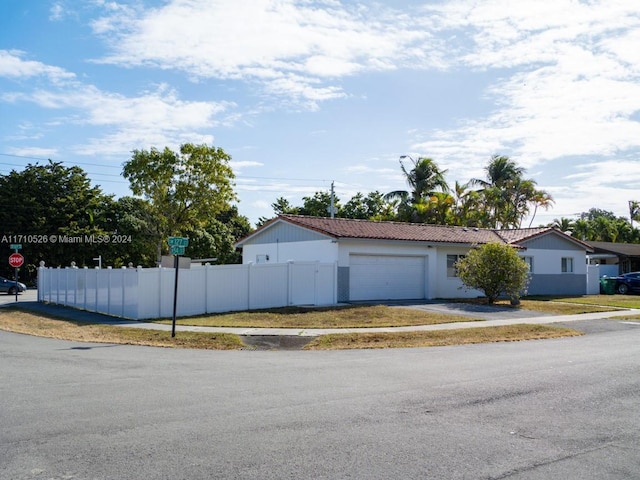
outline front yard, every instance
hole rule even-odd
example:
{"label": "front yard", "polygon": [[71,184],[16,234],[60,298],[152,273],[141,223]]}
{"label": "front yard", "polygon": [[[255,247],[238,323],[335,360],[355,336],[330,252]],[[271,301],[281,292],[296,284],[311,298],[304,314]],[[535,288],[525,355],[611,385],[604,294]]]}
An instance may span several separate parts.
{"label": "front yard", "polygon": [[[388,327],[476,321],[480,324],[482,319],[382,305],[364,306],[360,305],[328,308],[288,308],[265,311],[239,312],[179,319],[178,324],[183,325],[285,328]],[[165,331],[102,325],[49,316],[9,307],[0,309],[0,329],[18,333],[75,341],[201,349],[246,349],[251,347],[245,344],[240,336],[226,333],[208,333],[181,331],[173,338]],[[463,328],[445,331],[349,333],[319,336],[311,340],[305,349],[345,349],[418,347],[542,339],[581,335],[579,331],[547,325],[511,325],[502,327]],[[640,308],[640,296],[598,295],[577,297],[541,297],[524,299],[519,307],[512,307],[506,302],[497,302],[493,308],[509,308],[539,311],[562,315],[614,310],[620,308]],[[631,315],[624,318],[640,319],[640,315]],[[165,323],[171,320],[160,320]]]}
{"label": "front yard", "polygon": [[[177,319],[177,325],[220,327],[273,328],[299,328],[303,329],[324,328],[354,328],[407,326],[476,321],[482,321],[481,318],[406,308],[391,307],[383,305],[348,305],[348,306],[316,308],[292,307],[262,310],[213,314]],[[520,306],[514,307],[510,305],[508,300],[499,300],[493,305],[497,309],[509,308],[535,311],[553,314],[564,315],[609,311],[622,307],[622,302],[637,307],[627,306],[625,308],[640,308],[640,297],[626,297],[622,299],[615,298],[620,296],[597,295],[576,297],[540,297],[523,299]],[[460,301],[464,303],[482,303],[482,299]],[[171,319],[159,319],[157,323],[171,323]]]}

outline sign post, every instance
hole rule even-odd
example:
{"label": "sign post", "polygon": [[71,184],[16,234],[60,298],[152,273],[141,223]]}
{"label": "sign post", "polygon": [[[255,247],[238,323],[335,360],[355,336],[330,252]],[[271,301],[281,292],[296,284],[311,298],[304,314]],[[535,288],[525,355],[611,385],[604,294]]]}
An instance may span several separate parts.
{"label": "sign post", "polygon": [[9,256],[9,265],[14,267],[14,279],[16,283],[15,290],[15,301],[18,302],[18,293],[19,289],[18,282],[18,268],[24,264],[24,258],[18,251],[22,248],[22,244],[11,244],[10,248],[15,250],[15,252]]}
{"label": "sign post", "polygon": [[173,306],[172,327],[172,338],[175,337],[176,316],[177,308],[178,277],[179,267],[179,256],[184,254],[185,249],[188,245],[188,238],[182,237],[168,237],[168,244],[170,248],[170,252],[174,257],[174,267],[175,271],[174,292]]}

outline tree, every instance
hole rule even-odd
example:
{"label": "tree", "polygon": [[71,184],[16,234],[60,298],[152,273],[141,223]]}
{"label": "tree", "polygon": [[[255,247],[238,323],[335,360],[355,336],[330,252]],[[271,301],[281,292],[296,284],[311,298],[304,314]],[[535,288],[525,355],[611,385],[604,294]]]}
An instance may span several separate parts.
{"label": "tree", "polygon": [[475,227],[483,224],[482,217],[483,208],[481,208],[482,202],[479,194],[477,191],[469,189],[469,183],[463,184],[456,181],[452,191],[453,195],[452,199],[453,201],[449,223],[454,225]]}
{"label": "tree", "polygon": [[630,223],[633,228],[633,221],[638,221],[640,218],[640,201],[632,200],[631,199],[628,203],[629,207],[630,219]]}
{"label": "tree", "polygon": [[360,192],[355,195],[346,203],[340,212],[340,216],[344,218],[357,219],[363,219],[367,220],[384,218],[389,212],[390,205],[384,199],[382,194],[377,191],[368,193],[366,197]]}
{"label": "tree", "polygon": [[[299,207],[293,207],[287,199],[283,197],[279,197],[271,205],[276,215],[287,214],[291,214],[296,215],[300,213]],[[275,217],[260,217],[256,223],[256,227],[260,227],[262,226],[274,218]]]}
{"label": "tree", "polygon": [[468,254],[456,263],[456,269],[461,280],[466,287],[483,291],[489,304],[493,304],[500,295],[506,294],[513,301],[517,301],[527,286],[529,269],[525,261],[519,257],[515,249],[509,245],[497,243],[489,243],[470,250]]}
{"label": "tree", "polygon": [[[330,217],[331,195],[330,191],[324,192],[318,191],[311,197],[307,196],[303,198],[303,205],[299,210],[299,214],[309,216],[326,217]],[[335,216],[339,216],[340,208],[339,199],[335,194],[333,200],[334,204]]]}
{"label": "tree", "polygon": [[210,263],[223,264],[241,263],[241,253],[234,248],[234,243],[240,238],[247,236],[252,230],[248,219],[238,214],[237,206],[232,206],[211,218],[203,225],[184,232],[189,239],[188,255],[193,258],[216,258]]}
{"label": "tree", "polygon": [[113,206],[111,216],[114,232],[117,232],[118,236],[127,241],[113,246],[114,248],[110,264],[116,267],[125,266],[131,263],[135,266],[155,266],[157,253],[155,240],[160,234],[153,210],[150,203],[145,199],[128,196],[117,199]]}
{"label": "tree", "polygon": [[478,192],[484,200],[485,220],[482,226],[490,228],[520,228],[524,217],[528,214],[532,206],[534,207],[534,218],[538,207],[549,208],[554,199],[546,192],[535,188],[536,184],[534,180],[522,178],[526,170],[519,166],[507,156],[496,156],[492,157],[489,163],[485,168],[486,174],[486,179],[473,179],[468,183],[482,187]]}
{"label": "tree", "polygon": [[156,230],[153,240],[156,246],[158,262],[163,251],[167,250],[166,239],[172,235],[181,235],[187,230],[203,226],[211,218],[228,207],[230,202],[237,199],[233,189],[233,172],[229,164],[231,157],[220,148],[204,145],[182,144],[177,154],[167,147],[162,152],[154,148],[150,150],[134,150],[131,159],[124,164],[123,175],[130,183],[133,194],[148,199]]}
{"label": "tree", "polygon": [[[79,166],[65,167],[62,163],[49,160],[45,165],[29,164],[20,172],[13,170],[7,175],[0,175],[0,223],[4,235],[10,235],[11,241],[0,246],[0,250],[9,255],[9,243],[19,243],[23,245],[22,251],[27,263],[24,268],[28,271],[34,271],[41,260],[48,266],[68,266],[74,260],[78,266],[94,266],[93,258],[109,249],[103,244],[95,244],[87,240],[93,236],[100,236],[113,233],[110,216],[113,201],[111,196],[104,195],[99,187],[93,186],[84,171]],[[69,237],[79,241],[72,244],[65,242]],[[22,240],[19,235],[27,236]]]}
{"label": "tree", "polygon": [[[437,207],[431,204],[431,199],[436,192],[448,193],[449,188],[445,178],[446,170],[441,170],[432,159],[421,157],[416,160],[409,156],[400,156],[401,169],[411,190],[410,191],[398,190],[387,193],[384,197],[385,200],[390,201],[398,200],[398,219],[402,221],[415,222],[426,222],[438,217]],[[440,198],[435,200],[436,205],[450,207],[450,203]],[[413,167],[409,171],[402,161],[408,157],[413,163]]]}

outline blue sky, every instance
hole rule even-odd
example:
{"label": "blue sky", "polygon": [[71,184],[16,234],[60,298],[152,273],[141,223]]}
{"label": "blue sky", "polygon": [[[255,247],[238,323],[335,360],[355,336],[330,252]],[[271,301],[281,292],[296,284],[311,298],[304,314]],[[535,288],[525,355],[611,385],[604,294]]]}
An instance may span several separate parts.
{"label": "blue sky", "polygon": [[329,189],[332,182],[342,203],[358,192],[386,192],[406,188],[398,163],[400,155],[428,156],[446,171],[449,184],[484,177],[484,168],[493,154],[509,155],[556,200],[552,209],[538,212],[533,227],[598,207],[627,217],[629,200],[640,200],[640,11],[636,0],[481,0],[360,2],[333,0],[124,0],[3,0],[0,18],[0,174],[47,158],[81,166],[106,194],[129,195],[128,184],[119,173],[134,149],[174,147],[186,142],[213,144],[232,155],[240,212],[253,222],[273,215],[271,204],[280,196],[299,206],[303,197]]}

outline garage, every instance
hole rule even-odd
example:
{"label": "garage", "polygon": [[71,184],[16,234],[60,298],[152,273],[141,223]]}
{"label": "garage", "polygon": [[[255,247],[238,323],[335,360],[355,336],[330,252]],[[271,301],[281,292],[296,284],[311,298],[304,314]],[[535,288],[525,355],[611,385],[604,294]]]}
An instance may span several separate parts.
{"label": "garage", "polygon": [[368,255],[358,254],[350,254],[349,287],[349,297],[350,301],[374,300],[422,299],[426,297],[425,284],[426,269],[425,268],[425,256]]}

